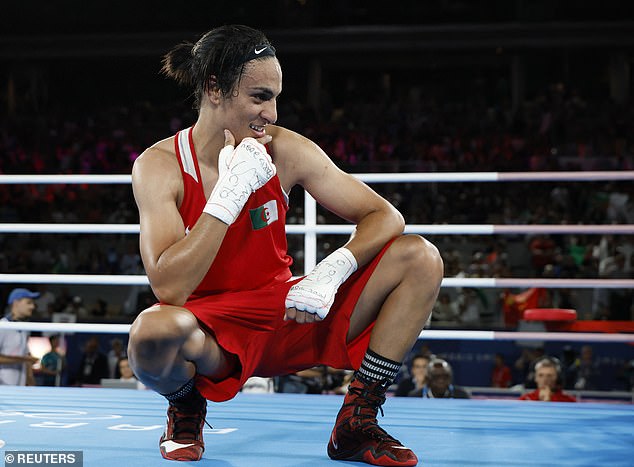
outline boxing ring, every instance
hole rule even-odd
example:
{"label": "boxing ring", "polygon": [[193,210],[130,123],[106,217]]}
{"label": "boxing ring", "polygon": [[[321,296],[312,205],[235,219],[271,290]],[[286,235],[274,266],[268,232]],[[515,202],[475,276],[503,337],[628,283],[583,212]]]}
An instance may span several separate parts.
{"label": "boxing ring", "polygon": [[[386,415],[379,421],[391,434],[416,451],[422,465],[438,467],[491,466],[511,466],[524,467],[543,466],[632,467],[634,407],[594,403],[576,404],[510,401],[389,398],[385,406]],[[165,401],[154,392],[125,389],[10,387],[0,387],[0,433],[6,444],[1,450],[5,454],[11,451],[83,451],[84,467],[174,465],[173,461],[163,461],[158,451],[158,440],[164,427]],[[209,406],[208,419],[214,429],[205,428],[206,451],[201,462],[186,465],[225,467],[311,467],[362,464],[356,463],[336,463],[326,456],[326,446],[335,416],[341,404],[341,395],[240,394],[234,400]]]}
{"label": "boxing ring", "polygon": [[[385,415],[379,423],[418,454],[422,466],[523,466],[544,465],[581,466],[634,466],[634,405],[597,402],[570,404],[475,398],[468,400],[442,400],[390,397],[385,405]],[[158,454],[158,439],[164,427],[166,402],[152,391],[97,388],[0,387],[0,448],[7,467],[14,451],[81,451],[84,466],[139,466],[171,464]],[[326,445],[342,395],[250,394],[240,393],[232,402],[209,404],[208,420],[214,429],[205,428],[206,450],[198,465],[221,466],[306,466],[337,465],[326,456]],[[417,183],[633,180],[634,171],[594,172],[355,174],[366,183]],[[587,342],[617,344],[633,359],[634,335],[621,332],[534,332],[447,330],[425,329],[420,336],[422,342],[516,341]],[[634,225],[425,225],[407,224],[405,232],[425,235],[558,234],[634,234]],[[491,289],[516,287],[634,289],[634,279],[444,278],[443,288],[469,287]],[[105,286],[148,286],[145,275],[13,274],[0,274],[0,284],[51,284]],[[304,235],[304,271],[309,272],[317,261],[317,236],[321,234],[350,234],[353,226],[318,224],[316,202],[305,194],[304,224],[287,225],[287,233]],[[47,234],[139,234],[138,224],[20,224],[0,224],[0,234],[36,233]],[[0,184],[130,184],[130,175],[0,175]],[[20,322],[0,324],[0,330],[7,328],[46,332],[126,335],[130,325],[118,324]]]}

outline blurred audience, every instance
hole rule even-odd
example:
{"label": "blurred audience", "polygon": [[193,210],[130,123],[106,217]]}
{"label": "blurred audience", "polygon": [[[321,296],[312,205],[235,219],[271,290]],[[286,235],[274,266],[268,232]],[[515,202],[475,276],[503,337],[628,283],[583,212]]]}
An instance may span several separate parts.
{"label": "blurred audience", "polygon": [[430,361],[427,368],[427,382],[422,388],[412,390],[408,395],[409,397],[438,398],[467,399],[471,397],[467,390],[453,384],[453,371],[451,365],[444,359],[433,357]]}
{"label": "blurred audience", "polygon": [[119,369],[120,363],[122,359],[126,358],[126,350],[121,339],[117,338],[113,338],[110,342],[110,348],[107,354],[109,378],[116,378],[120,377]]}
{"label": "blurred audience", "polygon": [[131,368],[127,357],[123,357],[118,361],[117,365],[117,369],[116,373],[119,375],[118,378],[120,381],[131,382],[136,382],[136,389],[146,389],[145,385],[137,379]]}
{"label": "blurred audience", "polygon": [[51,335],[49,338],[51,348],[50,351],[43,355],[41,359],[41,364],[36,376],[38,385],[45,386],[63,386],[62,376],[65,369],[65,358],[60,349],[60,335]]}
{"label": "blurred audience", "polygon": [[431,358],[431,356],[427,354],[416,354],[412,356],[408,374],[404,375],[398,384],[394,394],[396,396],[406,397],[412,392],[420,390],[421,392],[427,381],[427,368]]}
{"label": "blurred audience", "polygon": [[79,367],[74,381],[76,385],[99,385],[102,378],[109,378],[109,374],[108,361],[106,356],[100,349],[99,341],[96,336],[92,336],[85,342]]}
{"label": "blurred audience", "polygon": [[521,395],[519,400],[545,401],[560,402],[576,402],[576,398],[563,392],[562,388],[561,373],[561,366],[558,360],[552,357],[545,356],[538,360],[534,365],[534,380],[537,387],[534,391]]}
{"label": "blurred audience", "polygon": [[[416,85],[374,90],[379,98],[370,106],[360,84],[351,82],[340,106],[312,110],[296,101],[280,110],[280,123],[313,137],[341,168],[354,172],[524,171],[541,170],[631,170],[634,166],[634,105],[586,98],[562,83],[553,83],[513,110],[503,101],[489,102],[481,98],[438,98],[441,88],[429,93]],[[160,108],[142,101],[131,105],[104,107],[90,113],[44,113],[14,121],[2,117],[0,173],[69,174],[129,174],[132,163],[148,144],[192,122],[193,111],[185,105],[170,103]],[[634,185],[629,181],[600,181],[592,182],[544,182],[528,196],[526,183],[382,184],[376,188],[401,210],[410,224],[586,224],[634,223]],[[439,243],[448,277],[520,277],[628,279],[634,277],[632,266],[634,247],[629,235],[520,235],[452,236]],[[507,290],[499,301],[477,289],[443,290],[432,314],[432,324],[462,328],[489,327],[494,323],[515,330],[525,308],[548,306],[579,309],[580,319],[629,320],[634,316],[633,290],[627,289],[596,289],[590,300],[570,289]],[[4,273],[29,273],[144,274],[136,241],[128,235],[25,235],[0,235],[0,270]],[[138,223],[130,188],[119,185],[0,185],[0,222],[53,222]],[[61,322],[129,320],[142,306],[134,306],[135,300],[96,300],[70,288],[54,293],[41,287],[35,319]],[[306,392],[342,391],[345,386],[345,375],[319,369],[283,382]],[[513,381],[530,387],[535,384],[531,364],[538,356],[527,349],[512,369],[523,373]],[[294,208],[289,212],[289,222],[303,222],[302,197],[292,192]],[[298,273],[303,266],[302,243],[290,244]],[[340,241],[324,236],[317,255],[322,257]],[[575,376],[573,383],[585,388],[595,387],[592,378]],[[577,366],[564,366],[565,373],[581,374],[581,356]],[[319,223],[329,223],[329,213],[320,213]],[[118,354],[109,356],[111,373]],[[151,293],[141,298],[152,303]]]}
{"label": "blurred audience", "polygon": [[577,390],[595,390],[604,389],[600,387],[600,365],[594,360],[593,353],[593,348],[589,345],[583,345],[579,356],[570,367],[570,372],[575,376],[573,388]]}
{"label": "blurred audience", "polygon": [[500,353],[496,353],[494,359],[494,365],[491,376],[491,386],[498,388],[507,388],[511,386],[512,380],[512,376],[510,368],[506,364],[504,360],[504,356]]}

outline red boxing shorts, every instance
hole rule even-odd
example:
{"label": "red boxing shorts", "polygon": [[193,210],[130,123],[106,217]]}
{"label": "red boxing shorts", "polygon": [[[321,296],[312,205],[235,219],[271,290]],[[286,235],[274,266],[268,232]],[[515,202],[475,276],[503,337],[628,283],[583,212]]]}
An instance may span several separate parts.
{"label": "red boxing shorts", "polygon": [[237,356],[240,364],[235,373],[217,383],[202,375],[196,376],[196,387],[206,399],[217,402],[225,401],[234,397],[250,376],[272,377],[289,374],[321,364],[340,369],[356,369],[360,364],[368,346],[373,323],[351,342],[346,343],[350,317],[363,290],[381,258],[389,246],[390,241],[370,263],[360,268],[339,288],[329,313],[324,321],[307,324],[298,324],[294,321],[284,321],[285,299],[290,287],[301,278],[264,289],[226,293],[197,298],[187,302],[184,307],[193,313],[204,328],[212,334],[223,349]]}

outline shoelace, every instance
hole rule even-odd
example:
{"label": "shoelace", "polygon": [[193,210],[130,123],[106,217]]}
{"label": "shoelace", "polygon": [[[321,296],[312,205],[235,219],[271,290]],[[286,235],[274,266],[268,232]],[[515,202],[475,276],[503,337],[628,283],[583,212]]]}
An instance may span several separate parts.
{"label": "shoelace", "polygon": [[374,393],[369,390],[350,386],[349,391],[358,397],[350,405],[354,406],[353,414],[346,421],[356,418],[360,419],[360,423],[356,424],[359,429],[370,437],[380,441],[401,444],[398,440],[393,437],[378,425],[376,417],[377,412],[384,416],[382,406],[386,399],[384,394],[379,395]]}
{"label": "shoelace", "polygon": [[[173,415],[174,424],[173,433],[173,439],[198,439],[199,435],[200,413],[195,412],[193,413],[187,413],[180,410],[174,406],[170,406],[170,410]],[[203,418],[204,423],[211,429],[214,428],[207,422],[206,418]]]}
{"label": "shoelace", "polygon": [[353,414],[365,418],[370,417],[376,421],[376,413],[380,412],[382,417],[384,414],[382,407],[387,397],[383,394],[379,395],[374,393],[369,390],[355,387],[350,387],[348,391],[357,396],[352,405],[356,406]]}

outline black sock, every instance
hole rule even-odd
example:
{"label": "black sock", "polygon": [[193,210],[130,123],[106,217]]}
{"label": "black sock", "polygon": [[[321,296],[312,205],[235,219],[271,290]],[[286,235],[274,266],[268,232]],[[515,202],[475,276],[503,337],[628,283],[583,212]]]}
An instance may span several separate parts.
{"label": "black sock", "polygon": [[360,367],[355,373],[355,376],[363,382],[369,384],[379,381],[386,386],[392,383],[397,375],[401,365],[401,363],[388,359],[374,352],[368,348]]}
{"label": "black sock", "polygon": [[194,410],[199,408],[201,404],[205,402],[205,400],[195,386],[194,379],[193,377],[179,389],[171,393],[162,395],[173,405],[184,410]]}

